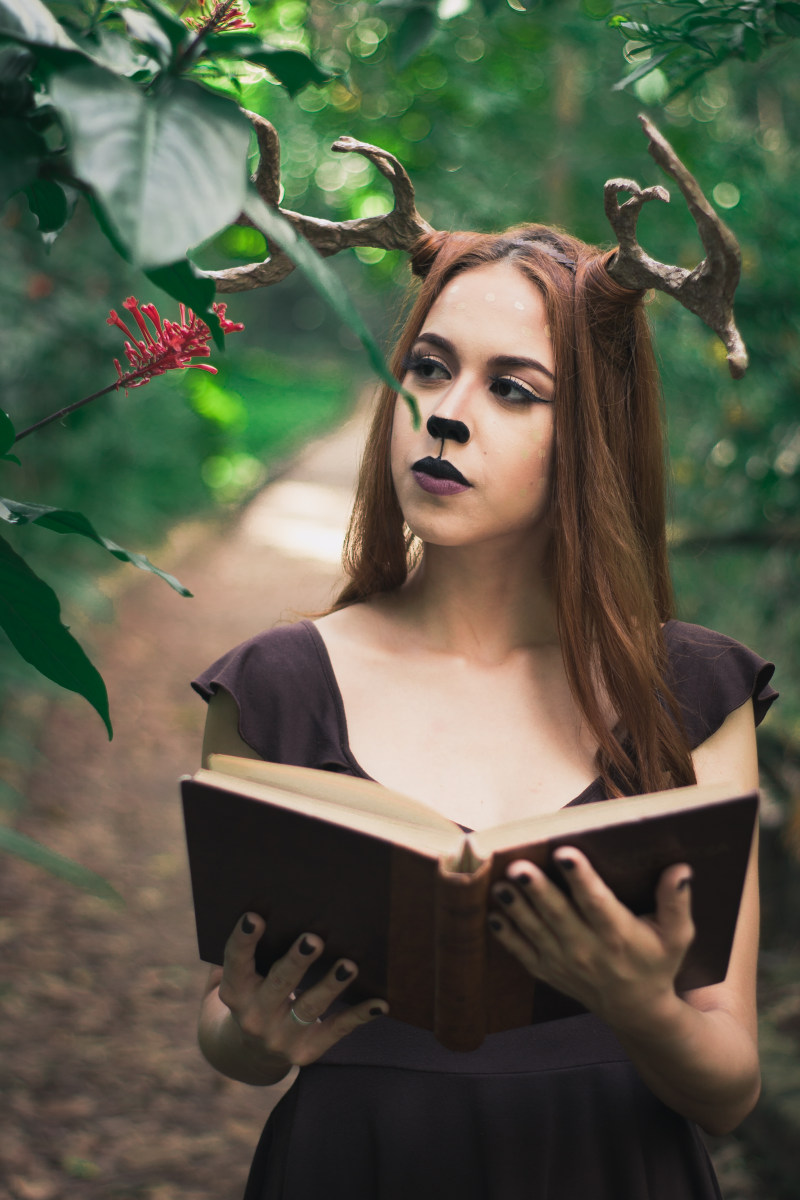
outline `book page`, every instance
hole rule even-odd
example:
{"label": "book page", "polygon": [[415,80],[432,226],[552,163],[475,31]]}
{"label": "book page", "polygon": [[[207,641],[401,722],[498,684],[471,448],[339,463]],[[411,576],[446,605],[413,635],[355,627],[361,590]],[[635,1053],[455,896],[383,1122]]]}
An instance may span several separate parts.
{"label": "book page", "polygon": [[468,836],[468,843],[479,859],[490,857],[495,852],[512,849],[518,845],[531,844],[624,822],[630,822],[660,814],[677,813],[685,810],[727,801],[737,796],[745,794],[729,785],[693,785],[661,792],[613,799],[561,809],[556,812],[474,832]]}
{"label": "book page", "polygon": [[209,761],[212,768],[198,771],[193,778],[199,782],[215,786],[321,820],[332,822],[435,857],[446,856],[450,859],[460,859],[464,849],[465,835],[459,826],[419,803],[390,791],[371,781],[327,772],[223,755],[212,755]]}

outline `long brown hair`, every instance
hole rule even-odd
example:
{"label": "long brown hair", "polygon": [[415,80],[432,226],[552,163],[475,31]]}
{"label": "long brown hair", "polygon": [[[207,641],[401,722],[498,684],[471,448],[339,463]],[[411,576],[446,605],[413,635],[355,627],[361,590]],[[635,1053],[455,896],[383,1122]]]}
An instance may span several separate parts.
{"label": "long brown hair", "polygon": [[[693,783],[695,778],[678,706],[665,680],[666,652],[660,624],[672,616],[673,598],[666,549],[665,468],[660,389],[641,293],[620,288],[604,269],[610,255],[552,228],[537,225],[514,228],[503,234],[435,233],[421,239],[412,257],[412,270],[424,279],[390,361],[397,377],[435,300],[455,274],[507,259],[543,293],[552,340],[556,372],[554,456],[551,483],[553,580],[561,652],[570,688],[598,742],[597,769],[611,795]],[[389,445],[397,393],[383,386],[365,449],[344,555],[349,580],[335,601],[335,609],[402,586],[415,559],[414,540],[404,523],[391,478]],[[608,730],[598,696],[606,694],[619,718],[615,730]]]}

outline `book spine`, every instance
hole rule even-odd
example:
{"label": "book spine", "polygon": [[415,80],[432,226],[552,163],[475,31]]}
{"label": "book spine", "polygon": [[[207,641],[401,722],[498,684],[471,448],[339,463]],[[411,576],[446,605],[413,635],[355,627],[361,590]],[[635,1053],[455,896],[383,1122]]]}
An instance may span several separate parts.
{"label": "book spine", "polygon": [[487,1029],[487,1006],[485,973],[487,941],[486,918],[491,863],[488,859],[473,873],[451,872],[440,864],[436,884],[436,927],[434,1034],[447,1049],[463,1051],[476,1049],[484,1039]]}

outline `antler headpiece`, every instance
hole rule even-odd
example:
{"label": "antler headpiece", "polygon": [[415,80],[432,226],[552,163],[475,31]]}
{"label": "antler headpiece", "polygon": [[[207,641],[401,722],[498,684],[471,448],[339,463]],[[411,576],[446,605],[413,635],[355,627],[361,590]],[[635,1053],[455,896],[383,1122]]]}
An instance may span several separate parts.
{"label": "antler headpiece", "polygon": [[[641,206],[653,199],[669,202],[669,192],[659,185],[643,189],[634,180],[612,179],[605,184],[605,210],[620,247],[606,268],[619,285],[634,290],[655,288],[672,296],[701,319],[719,336],[726,348],[730,372],[735,379],[743,376],[748,364],[747,351],[733,319],[733,298],[741,269],[741,254],[735,237],[709,204],[696,180],[681,162],[667,141],[645,116],[640,116],[653,158],[677,184],[694,219],[707,256],[692,270],[658,262],[650,257],[637,242],[636,227]],[[393,211],[381,216],[338,222],[315,218],[280,208],[283,217],[324,257],[358,246],[410,251],[419,238],[434,231],[416,210],[414,188],[404,168],[394,156],[375,146],[342,136],[330,147],[334,152],[363,154],[389,180],[394,196]],[[294,269],[294,263],[278,248],[263,261],[208,273],[222,294],[276,284]],[[258,140],[260,160],[254,182],[264,202],[277,209],[280,195],[280,147],[277,133],[268,120],[249,112]],[[630,198],[620,205],[618,197],[621,192],[630,193]],[[243,214],[239,223],[252,224]]]}

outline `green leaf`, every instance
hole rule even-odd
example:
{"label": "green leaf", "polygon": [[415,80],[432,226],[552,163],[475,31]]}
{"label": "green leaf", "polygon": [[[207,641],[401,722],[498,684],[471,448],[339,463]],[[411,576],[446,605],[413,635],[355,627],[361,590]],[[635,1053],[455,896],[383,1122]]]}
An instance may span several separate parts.
{"label": "green leaf", "polygon": [[85,45],[87,53],[94,62],[123,77],[132,77],[143,71],[150,77],[154,74],[159,66],[156,60],[142,50],[123,33],[100,27],[90,39],[86,38]]}
{"label": "green leaf", "polygon": [[12,854],[118,907],[124,906],[124,901],[117,891],[101,876],[48,848],[31,838],[5,825],[0,824],[0,849]]}
{"label": "green leaf", "polygon": [[4,206],[10,196],[25,188],[36,178],[42,158],[47,154],[47,148],[43,139],[31,129],[27,122],[16,117],[6,118],[0,117],[0,209]]}
{"label": "green leaf", "polygon": [[9,44],[0,48],[0,111],[5,117],[22,116],[33,110],[34,92],[29,76],[35,60],[29,50],[13,44]]}
{"label": "green leaf", "polygon": [[179,262],[144,272],[146,276],[158,287],[170,296],[189,307],[208,324],[216,346],[221,350],[225,349],[224,336],[219,319],[212,307],[217,292],[213,280],[202,274],[189,259],[184,259]]}
{"label": "green leaf", "polygon": [[16,433],[15,427],[9,415],[0,409],[0,454],[4,454],[8,452],[15,443]]}
{"label": "green leaf", "polygon": [[32,213],[37,218],[39,231],[43,233],[54,233],[60,231],[66,223],[75,205],[77,194],[71,188],[72,196],[68,196],[63,187],[54,180],[38,179],[24,190]]}
{"label": "green leaf", "polygon": [[744,58],[748,61],[757,61],[761,55],[764,48],[764,44],[762,36],[757,30],[749,26],[744,26],[741,31],[740,44],[741,52]]}
{"label": "green leaf", "polygon": [[640,64],[629,74],[614,84],[612,90],[619,91],[641,79],[660,66],[666,59],[675,54],[675,49],[671,47],[656,54]]}
{"label": "green leaf", "polygon": [[333,78],[332,73],[321,68],[310,58],[300,51],[272,46],[262,41],[258,35],[208,35],[204,40],[205,51],[212,57],[232,57],[251,62],[264,67],[283,85],[292,97],[309,84],[323,85]]}
{"label": "green leaf", "polygon": [[[162,67],[168,66],[174,59],[175,47],[171,39],[155,18],[151,15],[135,9],[124,7],[119,11],[130,37],[139,42],[151,51]],[[184,28],[184,37],[187,32]]]}
{"label": "green leaf", "polygon": [[410,10],[403,19],[394,37],[394,54],[398,69],[406,66],[429,42],[436,30],[437,24],[435,14],[430,7],[419,5]]}
{"label": "green leaf", "polygon": [[174,50],[178,50],[193,34],[173,12],[158,0],[140,0],[142,6],[148,10]]}
{"label": "green leaf", "polygon": [[419,412],[415,397],[401,386],[391,373],[378,346],[343,287],[341,280],[306,240],[301,237],[279,211],[266,205],[254,190],[249,190],[244,210],[254,224],[268,239],[277,243],[339,317],[355,334],[361,342],[376,373],[405,399],[411,412],[415,428],[419,426]]}
{"label": "green leaf", "polygon": [[40,0],[0,0],[0,35],[31,45],[51,48],[82,56],[83,52]]}
{"label": "green leaf", "polygon": [[148,268],[170,265],[183,258],[188,248],[206,240],[239,217],[246,189],[246,160],[251,126],[237,104],[185,80],[175,80],[170,88],[151,94],[95,65],[77,67],[52,76],[49,90],[68,130],[73,170],[77,178],[93,190],[108,222],[134,262]]}
{"label": "green leaf", "polygon": [[789,2],[775,4],[775,21],[779,30],[790,37],[800,37],[800,4]]}
{"label": "green leaf", "polygon": [[33,503],[22,502],[3,497],[0,502],[11,516],[6,516],[0,510],[0,517],[11,524],[20,525],[34,523],[59,533],[75,533],[90,539],[105,549],[120,561],[129,562],[138,568],[154,574],[161,578],[184,597],[191,597],[192,593],[174,577],[153,565],[144,555],[128,551],[119,545],[97,533],[90,521],[81,513]]}
{"label": "green leaf", "polygon": [[102,678],[79,644],[60,620],[60,604],[54,590],[37,576],[19,555],[0,536],[0,624],[18,653],[42,674],[66,689],[82,695],[95,709],[104,721],[110,738],[113,734],[110,720],[107,691]]}

